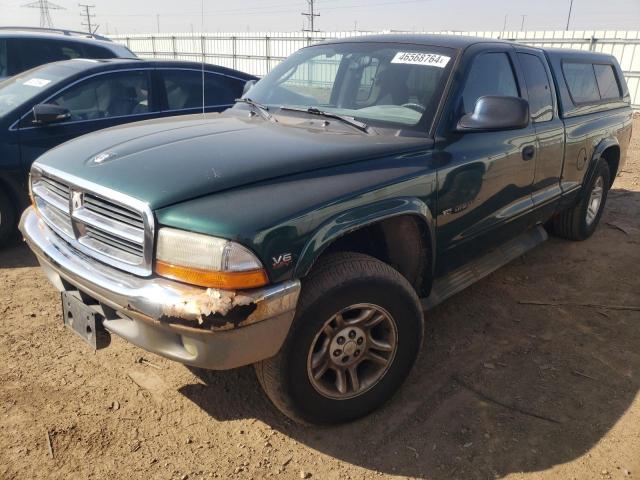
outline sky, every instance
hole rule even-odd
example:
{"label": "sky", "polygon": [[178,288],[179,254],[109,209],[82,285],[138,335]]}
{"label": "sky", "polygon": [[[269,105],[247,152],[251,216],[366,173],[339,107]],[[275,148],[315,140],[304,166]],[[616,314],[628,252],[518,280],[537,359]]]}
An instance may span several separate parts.
{"label": "sky", "polygon": [[[439,31],[443,30],[502,31],[506,20],[506,30],[520,30],[524,19],[524,30],[565,30],[571,0],[315,0],[315,10],[321,16],[316,18],[316,29],[325,31],[358,30],[370,31],[391,30]],[[308,8],[307,0],[236,0],[232,2],[219,0],[85,0],[94,5],[92,22],[99,24],[98,34],[110,34],[201,31],[201,8],[204,1],[204,32],[228,32],[299,31],[308,25],[301,13]],[[570,30],[640,30],[640,0],[573,0]],[[40,14],[38,9],[21,7],[33,0],[0,0],[0,25],[40,26]],[[83,30],[79,0],[50,0],[56,5],[65,8],[50,10],[54,27]]]}

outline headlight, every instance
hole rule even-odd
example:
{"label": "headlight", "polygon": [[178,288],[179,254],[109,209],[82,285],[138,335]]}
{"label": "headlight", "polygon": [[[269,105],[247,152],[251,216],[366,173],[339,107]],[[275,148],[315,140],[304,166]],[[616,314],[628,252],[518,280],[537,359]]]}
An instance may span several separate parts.
{"label": "headlight", "polygon": [[259,287],[268,283],[268,277],[261,264],[254,254],[239,244],[220,238],[168,228],[161,228],[158,233],[158,240],[156,256],[156,273],[162,276],[192,284],[211,288],[230,289],[243,289]]}

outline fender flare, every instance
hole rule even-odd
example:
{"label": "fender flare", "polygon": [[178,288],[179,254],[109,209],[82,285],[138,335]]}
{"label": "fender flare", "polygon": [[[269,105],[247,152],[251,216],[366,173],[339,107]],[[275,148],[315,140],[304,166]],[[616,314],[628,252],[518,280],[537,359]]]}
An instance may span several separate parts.
{"label": "fender flare", "polygon": [[[598,143],[593,152],[588,166],[587,171],[583,179],[580,197],[584,194],[584,186],[588,184],[591,180],[595,172],[595,168],[598,162],[605,150],[609,148],[614,147],[620,148],[619,142],[616,137],[612,136],[603,139]],[[610,180],[613,181],[613,178]]]}
{"label": "fender flare", "polygon": [[435,220],[429,207],[421,200],[415,197],[397,197],[359,206],[343,211],[329,219],[316,228],[311,237],[307,242],[301,252],[294,270],[294,278],[300,278],[307,275],[315,262],[328,246],[341,237],[360,229],[390,218],[406,215],[410,215],[420,218],[428,232],[431,250],[431,269],[433,270],[435,263]]}

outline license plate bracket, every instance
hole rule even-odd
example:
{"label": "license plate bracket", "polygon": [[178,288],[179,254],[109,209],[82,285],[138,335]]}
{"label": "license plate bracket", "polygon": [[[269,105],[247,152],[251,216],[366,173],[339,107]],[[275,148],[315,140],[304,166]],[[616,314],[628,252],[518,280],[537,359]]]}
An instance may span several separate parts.
{"label": "license plate bracket", "polygon": [[79,293],[73,292],[62,292],[61,296],[63,309],[63,319],[64,325],[85,341],[96,351],[101,343],[101,337],[104,330],[102,326],[102,316],[97,312],[83,302],[79,297]]}

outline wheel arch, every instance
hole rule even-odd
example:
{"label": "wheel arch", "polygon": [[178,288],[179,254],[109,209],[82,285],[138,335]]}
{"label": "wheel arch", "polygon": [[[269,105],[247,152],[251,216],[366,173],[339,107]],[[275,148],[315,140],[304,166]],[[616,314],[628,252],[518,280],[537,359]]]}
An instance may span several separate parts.
{"label": "wheel arch", "polygon": [[[418,198],[396,198],[344,211],[328,220],[318,227],[303,249],[297,262],[294,274],[296,278],[303,278],[309,273],[319,258],[324,254],[339,251],[353,251],[370,255],[391,265],[407,278],[421,296],[430,291],[433,275],[435,248],[435,232],[433,216],[428,206]],[[419,262],[415,261],[415,255],[419,256]]]}
{"label": "wheel arch", "polygon": [[588,173],[585,177],[584,185],[588,184],[595,171],[596,165],[601,158],[607,162],[610,172],[610,183],[609,187],[611,187],[617,175],[620,162],[621,150],[619,143],[616,137],[611,136],[600,141],[594,150],[592,156]]}

